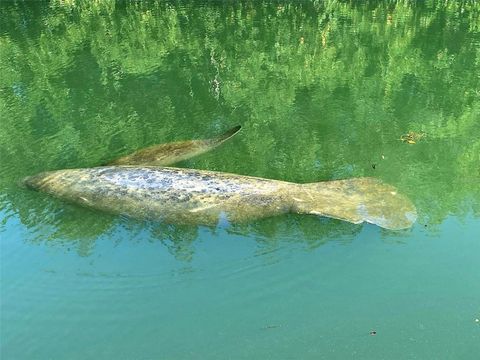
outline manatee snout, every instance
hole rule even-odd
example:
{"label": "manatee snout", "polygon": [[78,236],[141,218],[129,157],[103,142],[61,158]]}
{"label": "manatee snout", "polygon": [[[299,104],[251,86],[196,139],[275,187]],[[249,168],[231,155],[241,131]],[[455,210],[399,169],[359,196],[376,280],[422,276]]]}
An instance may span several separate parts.
{"label": "manatee snout", "polygon": [[26,177],[19,181],[19,186],[24,187],[35,190],[40,190],[42,187],[46,182],[49,174],[44,172],[38,174]]}

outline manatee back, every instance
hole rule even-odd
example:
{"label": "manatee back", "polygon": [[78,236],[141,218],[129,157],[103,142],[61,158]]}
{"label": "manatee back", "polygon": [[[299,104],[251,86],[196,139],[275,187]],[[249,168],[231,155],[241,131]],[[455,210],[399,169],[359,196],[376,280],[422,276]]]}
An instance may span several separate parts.
{"label": "manatee back", "polygon": [[43,173],[26,180],[32,187],[68,201],[95,209],[142,219],[162,219],[168,222],[215,225],[221,217],[233,222],[249,221],[253,219],[276,215],[289,211],[291,207],[287,187],[296,185],[278,181],[231,174],[189,169],[146,167],[111,166],[98,168],[65,170]]}

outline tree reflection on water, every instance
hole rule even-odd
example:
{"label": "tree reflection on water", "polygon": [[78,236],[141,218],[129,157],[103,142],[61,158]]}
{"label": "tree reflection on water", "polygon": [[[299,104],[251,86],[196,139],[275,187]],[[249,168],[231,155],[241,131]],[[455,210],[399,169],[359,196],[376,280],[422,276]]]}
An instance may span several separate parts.
{"label": "tree reflection on water", "polygon": [[[18,187],[17,182],[25,176],[51,169],[94,166],[142,147],[161,142],[205,137],[238,123],[243,124],[242,134],[213,152],[180,165],[299,182],[306,182],[372,175],[394,185],[413,200],[418,210],[420,224],[432,229],[450,215],[462,218],[469,214],[480,216],[480,93],[480,51],[480,3],[471,1],[413,3],[403,1],[363,2],[331,1],[284,4],[275,1],[207,2],[200,6],[194,1],[166,2],[98,2],[2,3],[0,38],[0,156],[2,160],[0,206],[7,222],[17,216],[31,231],[27,240],[55,244],[75,242],[80,254],[88,255],[97,238],[114,230],[118,225],[136,227],[144,225],[81,209]],[[229,230],[273,245],[280,239],[303,241],[311,248],[342,235],[350,238],[362,227],[303,216],[286,216],[233,227]],[[199,229],[149,223],[151,236],[164,242],[177,257],[188,261]],[[399,138],[410,131],[427,134],[415,144],[404,143]]]}

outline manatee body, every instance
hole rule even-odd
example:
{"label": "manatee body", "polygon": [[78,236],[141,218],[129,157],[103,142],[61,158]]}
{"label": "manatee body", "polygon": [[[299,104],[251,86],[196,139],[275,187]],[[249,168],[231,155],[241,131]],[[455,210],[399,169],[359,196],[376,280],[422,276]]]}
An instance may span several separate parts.
{"label": "manatee body", "polygon": [[238,125],[219,135],[208,139],[178,141],[170,143],[159,144],[138,150],[131,154],[118,158],[107,165],[127,165],[164,166],[170,165],[182,161],[186,160],[212,150],[225,142],[239,132],[242,126]]}
{"label": "manatee body", "polygon": [[80,169],[71,169],[45,172],[24,179],[24,184],[31,188],[48,193],[59,198],[91,208],[141,219],[160,220],[173,223],[216,225],[221,218],[233,222],[243,222],[288,213],[311,214],[330,217],[356,223],[369,222],[388,229],[401,229],[410,227],[416,220],[415,208],[408,198],[398,194],[394,187],[372,178],[359,178],[304,184],[293,183],[233,174],[200,170],[163,167],[206,152],[218,146],[241,130],[239,125],[221,134],[210,139],[181,141],[151,146],[115,160],[110,166]]}
{"label": "manatee body", "polygon": [[224,218],[231,222],[241,222],[288,213],[312,214],[340,219],[354,223],[369,222],[388,229],[401,229],[410,227],[416,219],[415,206],[405,197],[398,194],[395,188],[373,178],[360,178],[305,184],[300,184],[233,174],[191,169],[144,166],[107,166],[93,168],[61,170],[41,173],[27,178],[23,181],[28,187],[48,193],[56,197],[91,208],[141,219],[150,219],[176,223],[215,225],[220,219]]}

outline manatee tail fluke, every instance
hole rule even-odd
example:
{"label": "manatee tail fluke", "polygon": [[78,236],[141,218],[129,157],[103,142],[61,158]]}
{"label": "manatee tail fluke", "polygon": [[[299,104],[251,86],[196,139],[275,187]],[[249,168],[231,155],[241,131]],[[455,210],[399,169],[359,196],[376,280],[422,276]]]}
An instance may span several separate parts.
{"label": "manatee tail fluke", "polygon": [[298,193],[294,197],[294,207],[297,213],[312,214],[334,218],[357,224],[364,222],[371,223],[387,229],[396,230],[410,228],[416,220],[417,216],[415,206],[408,198],[398,193],[394,187],[373,178],[356,178],[352,179],[305,184],[300,185]]}
{"label": "manatee tail fluke", "polygon": [[224,133],[218,136],[209,139],[180,141],[176,142],[154,145],[137,151],[133,153],[111,161],[106,165],[126,165],[167,166],[182,161],[186,160],[209,151],[213,149],[232,137],[240,130],[241,126],[237,125]]}

